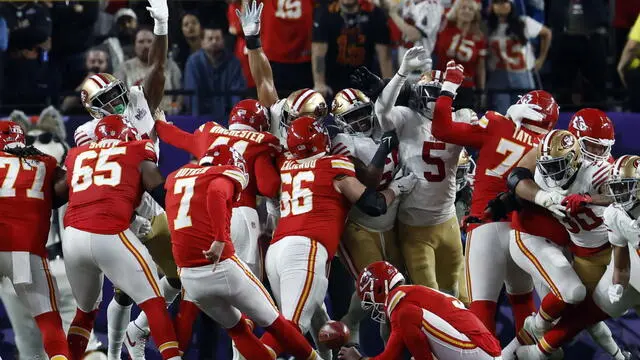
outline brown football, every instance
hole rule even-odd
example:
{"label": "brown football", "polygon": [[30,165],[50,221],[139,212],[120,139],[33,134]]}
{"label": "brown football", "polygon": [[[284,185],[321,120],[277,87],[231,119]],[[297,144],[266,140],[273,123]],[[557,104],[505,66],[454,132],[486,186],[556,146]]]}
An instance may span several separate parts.
{"label": "brown football", "polygon": [[343,322],[330,320],[324,325],[320,328],[318,335],[319,341],[329,349],[338,349],[348,343],[350,336],[350,332],[348,328]]}

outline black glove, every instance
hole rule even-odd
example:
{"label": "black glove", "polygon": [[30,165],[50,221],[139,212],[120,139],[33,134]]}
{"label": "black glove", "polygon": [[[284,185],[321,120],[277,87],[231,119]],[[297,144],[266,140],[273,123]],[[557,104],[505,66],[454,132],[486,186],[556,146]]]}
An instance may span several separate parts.
{"label": "black glove", "polygon": [[362,91],[373,101],[375,101],[384,88],[386,83],[378,76],[369,71],[366,66],[360,66],[351,74],[350,79],[351,85],[356,88]]}
{"label": "black glove", "polygon": [[395,130],[391,130],[384,133],[381,138],[381,142],[387,143],[387,147],[389,152],[398,148],[399,144],[399,140],[398,138]]}
{"label": "black glove", "polygon": [[503,192],[499,194],[494,199],[490,200],[485,210],[485,214],[489,217],[494,221],[499,221],[507,218],[508,214],[512,212],[520,209],[520,204],[517,199],[515,195],[511,192]]}

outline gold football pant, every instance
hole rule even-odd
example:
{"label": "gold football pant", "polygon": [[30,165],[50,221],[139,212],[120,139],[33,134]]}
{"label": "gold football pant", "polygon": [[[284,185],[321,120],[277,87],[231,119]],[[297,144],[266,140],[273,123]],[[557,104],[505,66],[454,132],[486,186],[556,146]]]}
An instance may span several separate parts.
{"label": "gold football pant", "polygon": [[387,261],[395,266],[401,271],[403,270],[403,262],[401,253],[396,240],[395,229],[383,232],[378,232],[370,230],[348,219],[345,228],[339,249],[341,258],[349,271],[356,280],[360,273],[365,267],[374,262],[383,260]]}
{"label": "gold football pant", "polygon": [[456,215],[443,223],[431,226],[410,226],[398,221],[398,236],[401,249],[410,278],[413,283],[440,290],[448,293],[457,296],[460,277],[462,273],[463,255],[460,231]]}
{"label": "gold football pant", "polygon": [[177,268],[173,256],[170,235],[166,213],[159,214],[151,219],[152,226],[152,230],[142,241],[143,245],[147,248],[153,260],[168,279],[178,279]]}
{"label": "gold football pant", "polygon": [[588,257],[580,257],[576,256],[574,257],[573,268],[589,292],[593,291],[605,272],[607,267],[610,264],[612,249],[608,248]]}

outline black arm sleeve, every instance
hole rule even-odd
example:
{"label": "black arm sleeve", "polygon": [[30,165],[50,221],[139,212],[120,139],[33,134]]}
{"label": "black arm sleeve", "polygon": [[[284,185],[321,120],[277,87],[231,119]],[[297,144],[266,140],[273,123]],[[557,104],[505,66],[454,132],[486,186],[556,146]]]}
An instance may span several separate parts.
{"label": "black arm sleeve", "polygon": [[355,205],[362,211],[368,215],[373,216],[379,216],[385,214],[387,210],[387,206],[386,201],[383,195],[379,192],[372,188],[367,188],[356,202]]}
{"label": "black arm sleeve", "polygon": [[164,183],[162,183],[150,191],[148,191],[148,192],[157,203],[164,209],[165,207],[165,203],[166,191],[164,188]]}
{"label": "black arm sleeve", "polygon": [[529,169],[521,167],[517,167],[512,170],[508,176],[507,180],[507,184],[510,191],[514,192],[518,184],[521,180],[530,179],[534,179],[533,175]]}

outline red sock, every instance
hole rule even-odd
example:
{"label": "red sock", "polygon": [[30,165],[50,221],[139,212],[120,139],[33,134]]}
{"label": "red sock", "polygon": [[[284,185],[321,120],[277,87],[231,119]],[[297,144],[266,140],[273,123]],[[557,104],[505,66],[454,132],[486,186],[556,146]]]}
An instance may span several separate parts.
{"label": "red sock", "polygon": [[484,300],[476,300],[471,302],[469,306],[469,310],[483,323],[492,334],[495,334],[496,330],[496,323],[495,318],[497,305],[496,302]]}
{"label": "red sock", "polygon": [[179,306],[179,311],[174,320],[174,327],[179,345],[179,351],[183,354],[187,351],[191,341],[193,329],[193,325],[197,318],[200,312],[199,308],[192,302],[182,299]]}
{"label": "red sock", "polygon": [[164,360],[180,356],[178,345],[172,322],[166,308],[165,299],[161,297],[156,297],[137,305],[144,311],[147,316],[152,336]]}
{"label": "red sock", "polygon": [[[273,335],[279,344],[283,346],[285,350],[298,359],[309,359],[313,353],[313,349],[306,339],[301,333],[297,326],[287,320],[280,314],[275,321],[264,330]],[[275,349],[271,348],[278,354],[280,354]],[[265,342],[266,345],[271,346]]]}
{"label": "red sock", "polygon": [[56,311],[46,312],[35,317],[36,324],[41,331],[44,348],[49,358],[53,358],[56,356],[63,356],[69,360],[71,357],[67,341],[62,325],[61,319],[59,313]]}
{"label": "red sock", "polygon": [[70,326],[67,337],[68,346],[71,357],[72,360],[78,360],[82,359],[89,341],[90,334],[93,328],[95,319],[97,314],[97,309],[87,313],[78,308],[75,316]]}
{"label": "red sock", "polygon": [[551,352],[572,339],[581,331],[599,322],[608,319],[609,315],[603,312],[593,301],[592,297],[588,296],[582,303],[566,312],[557,324],[553,328],[546,332],[539,346],[543,352]]}
{"label": "red sock", "polygon": [[562,314],[568,304],[561,300],[556,296],[552,293],[548,293],[542,300],[539,310],[541,317],[547,321],[552,322],[559,318]]}
{"label": "red sock", "polygon": [[235,343],[238,350],[246,359],[275,359],[276,354],[270,352],[258,338],[253,333],[253,328],[249,325],[251,321],[247,319],[243,314],[240,320],[234,327],[227,329],[227,332]]}
{"label": "red sock", "polygon": [[512,294],[507,294],[512,308],[512,312],[514,317],[516,329],[515,329],[517,334],[522,327],[526,318],[533,313],[537,312],[536,311],[532,292],[514,295]]}

